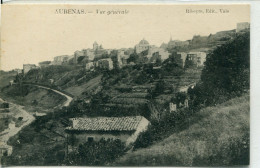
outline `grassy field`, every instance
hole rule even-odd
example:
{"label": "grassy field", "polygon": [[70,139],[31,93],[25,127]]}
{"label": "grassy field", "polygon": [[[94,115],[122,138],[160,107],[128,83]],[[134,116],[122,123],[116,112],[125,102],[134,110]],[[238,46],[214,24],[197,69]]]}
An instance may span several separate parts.
{"label": "grassy field", "polygon": [[186,123],[182,123],[183,127],[188,127],[173,134],[169,137],[147,148],[137,150],[127,154],[118,160],[114,165],[121,166],[197,166],[206,166],[241,165],[245,165],[249,164],[249,119],[250,111],[249,94],[236,98],[235,98],[214,107],[208,107],[201,110],[192,116]]}

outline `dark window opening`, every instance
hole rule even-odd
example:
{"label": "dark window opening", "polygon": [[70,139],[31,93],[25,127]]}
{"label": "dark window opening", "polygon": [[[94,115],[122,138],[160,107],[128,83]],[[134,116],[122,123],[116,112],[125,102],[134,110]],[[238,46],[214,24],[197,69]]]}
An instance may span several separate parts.
{"label": "dark window opening", "polygon": [[92,137],[88,137],[88,142],[93,142],[94,138]]}

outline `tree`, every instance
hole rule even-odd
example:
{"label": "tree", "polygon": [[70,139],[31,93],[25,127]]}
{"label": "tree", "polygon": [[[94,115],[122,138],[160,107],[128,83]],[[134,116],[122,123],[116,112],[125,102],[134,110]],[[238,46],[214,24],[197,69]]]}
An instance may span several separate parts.
{"label": "tree", "polygon": [[136,63],[139,57],[136,53],[132,53],[134,54],[131,54],[127,60],[128,63],[132,62]]}
{"label": "tree", "polygon": [[156,59],[156,63],[154,63],[158,66],[161,66],[162,64],[162,60],[158,58]]}
{"label": "tree", "polygon": [[163,93],[165,89],[165,84],[164,80],[159,80],[157,84],[156,82],[155,90],[154,88],[153,96],[159,95]]}
{"label": "tree", "polygon": [[236,37],[225,44],[217,48],[211,53],[207,57],[205,64],[205,66],[202,71],[201,80],[201,84],[197,85],[194,89],[195,99],[192,101],[198,105],[200,101],[202,104],[203,102],[207,105],[213,104],[220,103],[230,98],[234,97],[234,95],[239,95],[245,91],[249,90],[250,82],[249,84],[250,78],[250,32],[243,32],[245,33],[235,35]]}
{"label": "tree", "polygon": [[201,77],[202,81],[207,88],[217,87],[222,89],[228,92],[237,92],[242,91],[249,88],[249,74],[250,62],[249,64],[250,58],[250,33],[248,32],[237,36],[236,38],[225,45],[219,47],[210,54],[209,54],[205,63],[205,66],[202,72],[202,76]]}

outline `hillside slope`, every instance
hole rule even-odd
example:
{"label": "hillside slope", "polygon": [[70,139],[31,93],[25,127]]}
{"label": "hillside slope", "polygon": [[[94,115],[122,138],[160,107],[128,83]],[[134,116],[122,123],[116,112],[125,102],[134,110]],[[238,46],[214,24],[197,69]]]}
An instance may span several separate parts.
{"label": "hillside slope", "polygon": [[250,111],[249,94],[246,94],[241,97],[235,98],[214,107],[208,107],[201,110],[192,116],[188,122],[190,125],[188,129],[175,133],[162,141],[147,148],[138,150],[127,154],[117,161],[114,165],[123,166],[128,166],[132,165],[137,166],[205,166],[242,165],[249,164],[249,119]]}
{"label": "hillside slope", "polygon": [[80,85],[75,85],[67,88],[64,90],[71,94],[75,96],[80,96],[82,93],[87,92],[89,93],[94,91],[100,84],[102,75],[100,75],[96,77],[92,79],[91,79],[85,83],[84,83]]}
{"label": "hillside slope", "polygon": [[0,71],[0,88],[2,88],[8,85],[9,85],[9,81],[12,80],[14,80],[17,73],[18,72],[13,71],[5,72],[4,71]]}
{"label": "hillside slope", "polygon": [[65,101],[66,99],[65,97],[54,92],[53,91],[40,88],[27,85],[20,86],[18,85],[14,85],[12,86],[7,86],[0,91],[0,96],[8,101],[24,106],[26,106],[27,111],[31,111],[36,112],[34,111],[42,112],[46,112],[47,109],[52,109],[54,108]]}

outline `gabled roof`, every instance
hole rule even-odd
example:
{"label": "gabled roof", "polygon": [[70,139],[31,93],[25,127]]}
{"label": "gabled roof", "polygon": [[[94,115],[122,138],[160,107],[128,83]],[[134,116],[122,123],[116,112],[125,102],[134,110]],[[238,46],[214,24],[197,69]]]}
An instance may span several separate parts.
{"label": "gabled roof", "polygon": [[144,117],[140,116],[131,116],[127,117],[105,117],[85,118],[73,118],[69,119],[72,121],[72,126],[65,129],[68,130],[88,131],[135,131],[138,127],[139,124]]}

